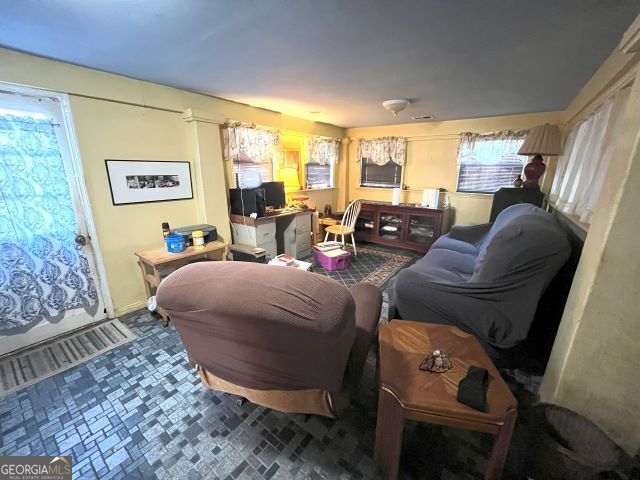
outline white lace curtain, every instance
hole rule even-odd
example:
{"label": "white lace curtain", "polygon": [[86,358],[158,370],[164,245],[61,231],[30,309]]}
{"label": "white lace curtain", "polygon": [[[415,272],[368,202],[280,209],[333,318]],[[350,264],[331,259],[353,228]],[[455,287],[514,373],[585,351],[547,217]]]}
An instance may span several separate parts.
{"label": "white lace curtain", "polygon": [[524,167],[527,162],[527,156],[518,156],[517,152],[526,137],[528,130],[517,131],[508,130],[492,133],[482,133],[464,132],[460,134],[460,141],[458,153],[458,165],[471,164],[494,165],[505,159],[512,160],[519,159]]}
{"label": "white lace curtain", "polygon": [[225,159],[230,160],[236,163],[263,163],[272,162],[274,155],[278,153],[280,148],[280,136],[277,130],[258,127],[253,124],[234,122],[226,125],[223,132]]}
{"label": "white lace curtain", "polygon": [[309,153],[309,163],[316,163],[321,165],[338,164],[340,139],[334,138],[313,136],[309,136],[307,140],[307,145]]}
{"label": "white lace curtain", "polygon": [[378,165],[383,165],[391,161],[399,165],[404,165],[406,154],[406,148],[407,140],[403,137],[383,137],[372,139],[359,139],[359,152],[357,162],[360,163],[361,159],[368,159],[369,162]]}
{"label": "white lace curtain", "polygon": [[566,138],[562,156],[559,157],[555,176],[549,198],[555,208],[565,213],[578,216],[581,222],[590,223],[594,211],[603,186],[603,181],[610,163],[616,138],[621,126],[629,96],[630,89],[626,88],[604,102],[597,110],[569,132]]}

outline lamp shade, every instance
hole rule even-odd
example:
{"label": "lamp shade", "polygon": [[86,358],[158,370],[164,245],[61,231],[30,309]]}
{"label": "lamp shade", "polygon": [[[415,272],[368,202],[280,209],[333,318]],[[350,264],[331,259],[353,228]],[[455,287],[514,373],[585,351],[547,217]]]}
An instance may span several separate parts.
{"label": "lamp shade", "polygon": [[561,154],[561,140],[559,128],[555,125],[545,124],[534,127],[530,130],[524,142],[518,152],[519,155],[533,155],[556,156]]}

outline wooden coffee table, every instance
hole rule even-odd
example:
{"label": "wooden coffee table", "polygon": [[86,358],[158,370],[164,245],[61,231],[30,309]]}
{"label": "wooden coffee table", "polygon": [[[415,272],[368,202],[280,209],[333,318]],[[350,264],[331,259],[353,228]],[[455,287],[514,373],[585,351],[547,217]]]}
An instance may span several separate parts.
{"label": "wooden coffee table", "polygon": [[[394,320],[379,329],[379,396],[375,450],[375,460],[385,479],[397,479],[402,438],[405,419],[490,433],[496,436],[485,474],[485,479],[494,479],[500,477],[508,451],[517,415],[517,402],[495,367],[476,339],[471,335],[463,332],[456,327],[398,320]],[[481,412],[458,402],[456,398],[459,381],[464,378],[470,365],[486,368],[491,378],[487,393],[488,412]],[[446,373],[435,373],[419,370],[420,363],[429,353],[438,348],[446,351],[453,365]]]}

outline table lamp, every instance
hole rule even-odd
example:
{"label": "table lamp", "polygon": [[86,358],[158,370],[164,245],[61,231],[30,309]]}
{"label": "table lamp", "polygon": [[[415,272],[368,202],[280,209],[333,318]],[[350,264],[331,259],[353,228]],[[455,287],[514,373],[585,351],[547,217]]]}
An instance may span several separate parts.
{"label": "table lamp", "polygon": [[535,188],[540,189],[538,181],[546,169],[542,156],[556,156],[561,154],[560,132],[558,126],[547,124],[533,127],[529,132],[524,142],[518,151],[518,155],[522,155],[533,156],[533,160],[525,166],[524,171],[526,178],[524,182],[524,187],[529,188]]}

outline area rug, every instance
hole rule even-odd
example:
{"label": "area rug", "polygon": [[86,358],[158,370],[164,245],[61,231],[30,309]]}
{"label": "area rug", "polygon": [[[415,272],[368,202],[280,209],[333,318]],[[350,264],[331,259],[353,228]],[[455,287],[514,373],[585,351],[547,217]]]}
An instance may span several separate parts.
{"label": "area rug", "polygon": [[369,246],[358,246],[358,255],[353,255],[353,250],[348,248],[352,254],[351,259],[351,264],[348,269],[340,271],[328,271],[314,263],[314,272],[323,274],[341,282],[347,286],[362,282],[372,283],[377,286],[382,290],[385,289],[390,279],[400,270],[410,265],[420,256],[415,253],[403,250]]}
{"label": "area rug", "polygon": [[136,335],[117,319],[113,319],[67,335],[61,336],[51,341],[28,350],[24,350],[0,359],[0,397],[19,390],[65,370],[69,369],[101,354],[135,339]]}

